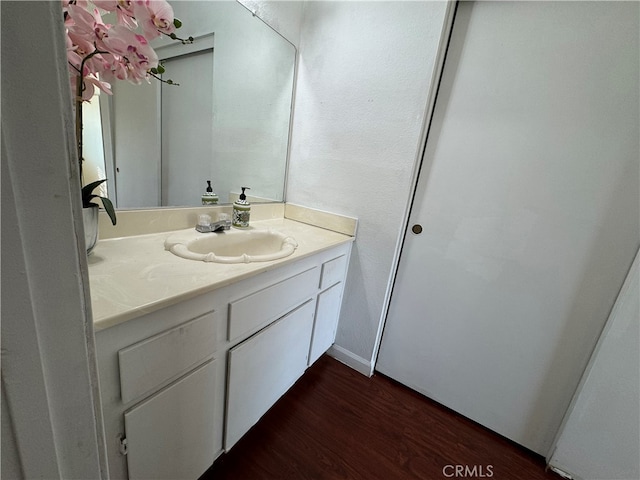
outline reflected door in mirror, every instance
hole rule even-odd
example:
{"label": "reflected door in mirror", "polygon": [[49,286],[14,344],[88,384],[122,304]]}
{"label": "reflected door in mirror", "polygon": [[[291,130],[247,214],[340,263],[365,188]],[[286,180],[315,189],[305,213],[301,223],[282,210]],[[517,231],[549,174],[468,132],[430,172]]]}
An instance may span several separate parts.
{"label": "reflected door in mirror", "polygon": [[146,85],[118,84],[114,102],[116,141],[115,154],[117,199],[119,208],[134,208],[154,206],[182,206],[197,205],[206,186],[206,180],[216,178],[212,147],[213,111],[213,47],[163,60],[167,73],[164,80],[170,79],[180,85],[156,82]]}
{"label": "reflected door in mirror", "polygon": [[205,189],[207,179],[217,179],[216,164],[213,160],[212,132],[213,128],[213,78],[211,74],[213,70],[213,48],[202,51],[166,60],[164,64],[170,77],[177,79],[181,86],[162,84],[161,92],[162,144],[161,172],[162,180],[162,206],[186,206],[198,204]]}

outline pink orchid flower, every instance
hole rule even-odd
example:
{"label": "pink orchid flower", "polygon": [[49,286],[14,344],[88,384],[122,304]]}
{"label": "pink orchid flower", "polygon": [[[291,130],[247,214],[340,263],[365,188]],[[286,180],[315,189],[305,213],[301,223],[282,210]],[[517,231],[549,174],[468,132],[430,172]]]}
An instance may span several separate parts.
{"label": "pink orchid flower", "polygon": [[[82,57],[76,52],[72,49],[67,49],[67,55],[68,67],[71,80],[73,82],[75,77],[79,76],[80,66],[82,62]],[[75,90],[72,85],[73,92],[75,93]]]}
{"label": "pink orchid flower", "polygon": [[174,23],[174,13],[172,7],[164,0],[135,0],[134,5],[134,9],[135,15],[146,36],[151,39],[160,36],[162,32],[168,35],[174,32],[175,28]]}
{"label": "pink orchid flower", "polygon": [[91,53],[95,50],[94,38],[89,39],[88,37],[81,32],[77,32],[72,26],[68,31],[67,35],[75,47],[74,50],[77,54],[83,57]]}
{"label": "pink orchid flower", "polygon": [[87,9],[89,4],[88,0],[61,0],[62,6],[63,6],[63,10],[64,12],[66,8],[71,5],[76,5],[82,8],[83,8]]}
{"label": "pink orchid flower", "polygon": [[118,4],[117,0],[93,0],[93,4],[97,7],[105,11],[110,12],[111,12],[117,9],[118,5]]}
{"label": "pink orchid flower", "polygon": [[112,94],[111,87],[110,83],[100,80],[93,75],[88,75],[85,79],[85,83],[88,83],[98,88],[107,94],[111,95]]}
{"label": "pink orchid flower", "polygon": [[158,58],[156,53],[149,45],[144,36],[135,33],[125,27],[120,25],[116,25],[109,30],[109,34],[103,39],[103,41],[108,50],[113,53],[125,58],[128,64],[127,68],[135,70],[135,75],[132,74],[132,78],[137,78],[143,75],[146,79],[148,69],[149,70],[158,66]]}
{"label": "pink orchid flower", "polygon": [[123,25],[131,29],[137,28],[137,22],[135,18],[134,7],[132,0],[116,0],[117,6],[116,12],[117,14],[117,22],[119,25]]}
{"label": "pink orchid flower", "polygon": [[72,24],[69,28],[79,34],[86,35],[88,40],[93,41],[94,24],[95,18],[90,12],[76,4],[72,4],[67,7],[67,11]]}
{"label": "pink orchid flower", "polygon": [[109,28],[110,30],[110,25],[106,25],[103,21],[98,9],[94,9],[93,15],[94,19],[93,28],[96,39],[96,45],[98,49],[102,49],[102,40],[108,33]]}
{"label": "pink orchid flower", "polygon": [[[90,101],[95,93],[95,87],[99,88],[106,93],[110,95],[112,94],[109,83],[102,81],[98,80],[94,75],[86,75],[83,80],[83,85],[81,97],[82,101]],[[77,83],[79,77],[77,75],[71,77],[71,86],[75,95]]]}
{"label": "pink orchid flower", "polygon": [[[82,101],[88,100],[97,87],[111,95],[110,81],[125,80],[135,84],[150,80],[151,70],[158,66],[158,56],[147,40],[158,36],[162,33],[171,35],[175,29],[173,10],[166,0],[95,0],[90,3],[86,0],[62,0],[62,7],[67,35],[67,57],[74,96],[78,94],[75,88],[80,77],[84,79],[82,87]],[[116,12],[118,21],[114,25],[105,23],[101,15],[105,11]],[[139,24],[143,33],[136,33]]]}

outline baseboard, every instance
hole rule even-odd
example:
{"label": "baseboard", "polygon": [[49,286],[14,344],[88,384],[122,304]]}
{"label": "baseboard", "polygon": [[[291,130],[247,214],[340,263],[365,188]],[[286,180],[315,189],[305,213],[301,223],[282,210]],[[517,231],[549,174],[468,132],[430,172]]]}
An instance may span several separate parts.
{"label": "baseboard", "polygon": [[371,377],[372,373],[371,362],[339,346],[334,344],[327,352],[329,355],[367,377]]}

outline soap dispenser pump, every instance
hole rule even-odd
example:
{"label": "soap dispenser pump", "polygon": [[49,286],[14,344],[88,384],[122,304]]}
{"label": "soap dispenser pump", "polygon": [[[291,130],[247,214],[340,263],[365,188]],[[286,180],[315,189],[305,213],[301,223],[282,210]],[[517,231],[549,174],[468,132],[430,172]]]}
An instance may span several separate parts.
{"label": "soap dispenser pump", "polygon": [[213,189],[211,185],[211,180],[207,180],[207,187],[205,193],[201,196],[202,201],[202,205],[216,205],[218,202],[218,194],[214,193]]}
{"label": "soap dispenser pump", "polygon": [[246,200],[245,190],[251,189],[248,187],[241,187],[242,192],[239,196],[239,198],[233,205],[233,216],[232,225],[237,228],[249,228],[250,208],[250,203]]}

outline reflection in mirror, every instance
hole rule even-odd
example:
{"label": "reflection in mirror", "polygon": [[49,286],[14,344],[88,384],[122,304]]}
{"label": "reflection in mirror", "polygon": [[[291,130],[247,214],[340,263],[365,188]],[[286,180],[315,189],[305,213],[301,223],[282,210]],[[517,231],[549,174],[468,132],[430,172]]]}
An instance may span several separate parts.
{"label": "reflection in mirror", "polygon": [[107,174],[109,195],[118,208],[144,208],[164,206],[198,206],[209,179],[222,203],[233,202],[242,186],[251,186],[251,202],[283,201],[286,173],[296,48],[236,1],[181,1],[172,3],[176,17],[181,19],[185,30],[197,39],[191,46],[161,40],[153,45],[168,70],[165,76],[181,85],[173,86],[155,82],[134,86],[121,81],[113,86],[114,95],[101,99],[105,159],[103,167]]}
{"label": "reflection in mirror", "polygon": [[[105,146],[103,142],[103,125],[101,114],[107,111],[100,106],[104,103],[104,95],[97,88],[91,101],[81,103],[81,107],[83,111],[83,126],[82,130],[84,163],[82,172],[84,185],[106,178],[105,165]],[[108,197],[107,185],[104,183],[94,189],[94,193],[100,196]],[[104,127],[108,127],[108,122],[104,122]]]}

